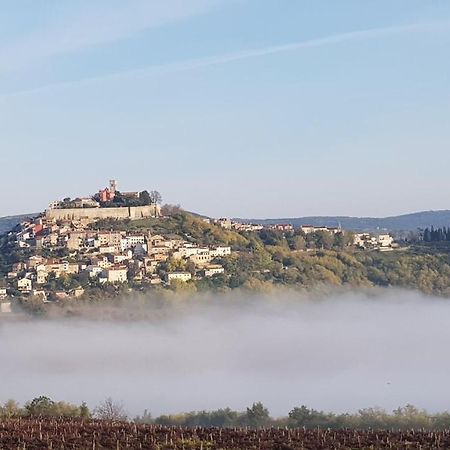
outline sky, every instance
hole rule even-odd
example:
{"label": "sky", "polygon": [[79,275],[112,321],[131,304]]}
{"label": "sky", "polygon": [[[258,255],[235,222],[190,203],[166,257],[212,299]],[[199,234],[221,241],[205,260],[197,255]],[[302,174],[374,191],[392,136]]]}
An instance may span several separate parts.
{"label": "sky", "polygon": [[0,216],[40,211],[54,199],[91,195],[114,178],[122,190],[159,189],[166,203],[179,204],[185,209],[216,217],[274,218],[319,215],[385,216],[422,210],[450,208],[449,146],[450,90],[450,3],[443,0],[363,0],[282,0],[95,0],[0,0],[0,188],[2,192]]}

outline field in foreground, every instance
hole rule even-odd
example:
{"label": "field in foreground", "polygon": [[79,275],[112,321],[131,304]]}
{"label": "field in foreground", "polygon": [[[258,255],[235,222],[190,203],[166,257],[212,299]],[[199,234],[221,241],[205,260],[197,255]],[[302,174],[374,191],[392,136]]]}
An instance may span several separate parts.
{"label": "field in foreground", "polygon": [[149,425],[137,425],[132,423],[71,419],[21,419],[0,420],[0,449],[36,450],[41,449],[153,449],[193,449],[276,449],[280,450],[299,449],[372,449],[376,448],[391,449],[439,449],[450,448],[450,431],[427,432],[415,431],[377,431],[278,429],[273,428],[257,430],[234,428],[186,428]]}

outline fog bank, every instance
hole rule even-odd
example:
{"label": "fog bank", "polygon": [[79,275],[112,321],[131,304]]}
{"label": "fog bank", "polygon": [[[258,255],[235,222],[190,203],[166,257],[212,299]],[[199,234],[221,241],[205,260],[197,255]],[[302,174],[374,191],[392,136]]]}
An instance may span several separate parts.
{"label": "fog bank", "polygon": [[11,322],[4,320],[0,322],[0,403],[11,397],[21,402],[39,395],[79,403],[85,400],[92,407],[109,396],[124,403],[129,413],[133,415],[148,409],[154,414],[226,407],[242,409],[256,401],[262,401],[274,415],[284,415],[294,406],[305,404],[314,408],[342,412],[375,405],[388,409],[409,403],[433,411],[448,410],[450,361],[447,357],[447,348],[450,342],[450,301],[425,297],[415,293],[387,289],[372,297],[362,293],[331,295],[324,299],[309,300],[285,293],[267,297],[248,299],[241,292],[238,298],[190,300],[188,308],[173,308],[152,320],[151,308],[144,320],[132,321],[65,319]]}

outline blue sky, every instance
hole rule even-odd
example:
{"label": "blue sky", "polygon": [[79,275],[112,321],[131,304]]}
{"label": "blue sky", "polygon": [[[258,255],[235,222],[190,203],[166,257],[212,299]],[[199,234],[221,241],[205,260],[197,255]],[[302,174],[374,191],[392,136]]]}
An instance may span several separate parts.
{"label": "blue sky", "polygon": [[420,210],[450,208],[449,146],[450,88],[450,3],[445,1],[387,0],[296,0],[132,0],[125,2],[118,0],[4,0],[0,7],[0,186],[2,193],[0,216],[42,210],[52,199],[93,193],[115,177],[124,190],[158,189],[168,203],[180,203],[184,208],[214,216],[271,217],[336,214],[381,216]]}

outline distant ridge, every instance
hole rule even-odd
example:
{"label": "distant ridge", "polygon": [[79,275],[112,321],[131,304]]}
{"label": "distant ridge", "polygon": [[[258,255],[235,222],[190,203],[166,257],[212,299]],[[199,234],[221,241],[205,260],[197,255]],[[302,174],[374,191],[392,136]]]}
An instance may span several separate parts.
{"label": "distant ridge", "polygon": [[345,229],[356,231],[373,231],[377,230],[398,231],[415,231],[419,228],[424,228],[432,226],[437,227],[450,227],[450,210],[440,210],[436,211],[426,211],[382,218],[364,217],[334,216],[311,216],[292,218],[264,219],[250,219],[236,218],[232,220],[240,222],[267,225],[279,223],[289,223],[297,227],[304,225],[322,226],[335,227],[340,225]]}
{"label": "distant ridge", "polygon": [[13,216],[0,217],[0,234],[2,234],[12,230],[13,228],[23,220],[27,218],[34,217],[38,215],[37,213],[32,213],[30,214],[25,214]]}
{"label": "distant ridge", "polygon": [[[426,211],[382,218],[366,217],[334,216],[310,216],[291,218],[255,219],[233,218],[234,221],[245,223],[265,224],[267,225],[279,223],[290,223],[296,227],[303,225],[324,226],[335,227],[341,224],[342,228],[357,231],[373,231],[377,230],[398,231],[415,231],[419,228],[433,227],[450,227],[450,210],[439,210],[435,211]],[[0,234],[10,231],[16,225],[26,218],[38,216],[37,212],[13,216],[0,217]]]}

